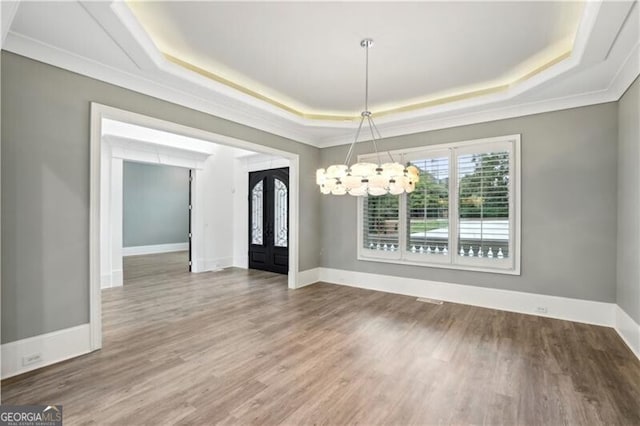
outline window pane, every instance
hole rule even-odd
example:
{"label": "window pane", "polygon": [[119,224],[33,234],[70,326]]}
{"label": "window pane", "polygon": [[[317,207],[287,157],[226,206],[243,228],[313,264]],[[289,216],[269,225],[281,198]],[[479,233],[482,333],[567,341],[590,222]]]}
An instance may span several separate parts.
{"label": "window pane", "polygon": [[399,212],[399,196],[387,194],[382,196],[368,196],[363,201],[363,247],[369,249],[387,251],[397,251],[399,240],[398,226]]}
{"label": "window pane", "polygon": [[422,254],[426,256],[440,254],[448,254],[449,246],[448,240],[449,232],[448,226],[449,204],[449,161],[448,157],[433,158],[414,161],[410,163],[420,170],[420,179],[414,192],[410,193],[407,198],[407,231],[408,235],[406,250],[412,253]]}
{"label": "window pane", "polygon": [[263,193],[264,195],[263,186],[263,181],[259,181],[253,188],[251,193],[252,201],[251,224],[252,224],[251,235],[251,244],[263,245]]}
{"label": "window pane", "polygon": [[274,180],[274,245],[278,247],[287,247],[288,241],[288,192],[287,187],[283,182],[276,178]]}
{"label": "window pane", "polygon": [[457,252],[460,256],[470,257],[503,258],[509,258],[509,232],[510,228],[509,205],[509,152],[490,152],[488,153],[462,155],[458,157],[459,219],[459,234]]}

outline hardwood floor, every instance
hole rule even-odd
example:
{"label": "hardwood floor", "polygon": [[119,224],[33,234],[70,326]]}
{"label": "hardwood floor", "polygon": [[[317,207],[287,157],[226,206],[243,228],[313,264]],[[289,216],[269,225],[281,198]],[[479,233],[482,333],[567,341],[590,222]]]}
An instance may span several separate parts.
{"label": "hardwood floor", "polygon": [[134,284],[142,279],[147,279],[152,280],[156,277],[167,274],[174,275],[188,272],[189,268],[189,251],[179,251],[175,252],[148,255],[126,256],[123,257],[123,272],[124,284]]}
{"label": "hardwood floor", "polygon": [[438,305],[420,302],[414,298],[321,283],[293,291],[287,289],[285,275],[235,269],[193,275],[175,268],[185,265],[164,258],[163,274],[155,276],[142,272],[146,259],[134,259],[140,269],[131,271],[124,287],[103,291],[104,346],[101,351],[3,381],[2,396],[5,404],[63,403],[65,424],[326,424],[569,424],[592,425],[601,424],[640,425],[640,363],[612,329],[449,303]]}

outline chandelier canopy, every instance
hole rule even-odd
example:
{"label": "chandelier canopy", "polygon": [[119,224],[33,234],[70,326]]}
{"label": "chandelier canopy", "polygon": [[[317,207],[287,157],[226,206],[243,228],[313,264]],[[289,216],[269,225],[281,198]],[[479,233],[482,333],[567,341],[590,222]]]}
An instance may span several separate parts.
{"label": "chandelier canopy", "polygon": [[[394,161],[392,155],[387,151],[390,161],[382,164],[376,141],[381,139],[380,133],[375,124],[371,113],[368,109],[368,66],[369,49],[373,44],[373,39],[364,39],[359,43],[366,50],[365,95],[365,105],[355,137],[348,151],[344,164],[331,165],[326,168],[318,169],[316,173],[316,182],[323,194],[362,196],[372,195],[377,196],[388,194],[398,195],[404,192],[410,193],[414,191],[416,185],[419,180],[419,172],[415,166],[406,166]],[[365,120],[367,121],[378,163],[358,163],[350,165],[352,154]]]}

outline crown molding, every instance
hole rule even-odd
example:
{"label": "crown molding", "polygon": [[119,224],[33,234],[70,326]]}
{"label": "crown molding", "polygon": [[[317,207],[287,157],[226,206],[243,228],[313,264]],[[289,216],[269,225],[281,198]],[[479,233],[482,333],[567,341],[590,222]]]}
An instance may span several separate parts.
{"label": "crown molding", "polygon": [[619,100],[631,85],[640,75],[640,41],[638,41],[625,60],[623,64],[617,72],[607,90],[609,91],[614,100]]}
{"label": "crown molding", "polygon": [[1,41],[0,46],[4,48],[6,38],[8,34],[9,30],[17,12],[19,4],[19,0],[14,0],[12,1],[2,1],[0,4],[0,33]]}
{"label": "crown molding", "polygon": [[[115,42],[113,34],[118,34],[121,39],[117,43],[135,63],[142,61],[151,61],[155,66],[148,71],[163,72],[177,79],[177,83],[187,82],[193,84],[200,92],[203,87],[211,91],[210,95],[216,97],[221,95],[228,100],[233,100],[245,105],[260,110],[301,126],[306,126],[308,121],[302,117],[278,107],[268,102],[250,95],[225,84],[192,71],[171,61],[159,50],[128,7],[125,2],[114,2],[107,8],[104,4],[91,2],[79,2],[96,22],[101,25],[105,22],[110,22],[110,26],[103,27]],[[114,15],[119,22],[113,22]]]}
{"label": "crown molding", "polygon": [[[598,43],[590,48],[588,40],[602,32],[597,20],[602,3],[596,2],[586,11],[580,26],[572,56],[565,60],[502,93],[491,94],[481,99],[473,99],[432,108],[432,116],[422,116],[417,112],[409,112],[393,120],[382,117],[376,124],[385,138],[512,118],[598,104],[617,101],[640,74],[640,40],[631,47],[627,56],[615,72],[614,76],[605,88],[582,93],[535,101],[505,104],[532,89],[543,84],[553,78],[572,75],[584,61],[592,63],[604,60],[617,40],[616,36],[606,44]],[[353,143],[353,135],[338,135],[318,140],[318,146],[323,148]],[[637,2],[630,5],[627,10],[618,10],[617,18],[621,24],[617,34],[621,32],[632,13],[640,14]],[[367,138],[359,138],[360,143]]]}
{"label": "crown molding", "polygon": [[[531,69],[525,74],[508,82],[496,83],[478,88],[472,91],[454,93],[444,97],[438,97],[397,105],[391,108],[382,110],[372,109],[374,117],[392,116],[397,117],[399,113],[415,111],[420,115],[430,114],[433,107],[465,100],[480,98],[489,99],[483,95],[508,91],[510,98],[579,65],[589,40],[596,24],[601,5],[601,0],[585,3],[572,48]],[[147,50],[156,60],[158,67],[166,69],[165,61],[177,65],[183,70],[175,69],[178,73],[186,71],[191,74],[197,74],[221,85],[235,90],[239,95],[263,101],[269,106],[287,112],[304,119],[333,122],[338,121],[359,122],[360,114],[347,114],[343,112],[327,113],[301,109],[275,97],[268,96],[254,89],[221,76],[213,69],[205,68],[160,50],[156,47],[151,34],[147,33],[141,22],[125,2],[113,4],[112,9],[139,44],[147,46]],[[555,72],[548,72],[548,68],[554,68]],[[213,85],[212,90],[220,89]],[[538,74],[543,74],[542,79]]]}
{"label": "crown molding", "polygon": [[[403,123],[394,123],[376,124],[380,131],[386,138],[469,125],[519,117],[603,103],[616,101],[607,90],[590,93],[512,106],[484,110],[470,113],[434,118],[430,120],[410,121]],[[354,140],[342,136],[326,139],[318,144],[320,148],[325,148],[349,144]]]}
{"label": "crown molding", "polygon": [[255,107],[223,96],[205,98],[151,79],[125,71],[110,66],[9,30],[4,49],[11,52],[85,76],[134,91],[216,116],[228,120],[291,139],[295,141],[315,146],[315,144],[304,130],[304,126],[296,125],[287,120]]}
{"label": "crown molding", "polygon": [[[417,121],[411,118],[403,122],[381,122],[376,124],[385,138],[474,124],[537,114],[611,102],[617,102],[640,74],[640,43],[638,41],[615,74],[613,79],[606,89],[581,94],[507,106],[459,114],[450,114],[445,117],[435,117],[431,119]],[[339,136],[320,141],[317,145],[321,148],[350,144],[353,140],[351,136]]]}
{"label": "crown molding", "polygon": [[[135,70],[127,71],[76,54],[57,46],[11,31],[7,34],[5,50],[105,82],[180,105],[315,147],[322,148],[351,143],[357,126],[355,122],[305,119],[170,62],[158,50],[127,7],[119,2],[80,2],[81,6],[131,60]],[[525,94],[557,78],[566,78],[585,68],[584,60],[590,65],[603,61],[617,39],[611,39],[610,27],[615,24],[620,32],[628,19],[617,18],[612,22],[599,20],[608,2],[587,2],[571,56],[502,92],[443,104],[420,110],[416,110],[380,117],[376,123],[385,138],[478,123],[615,101],[619,98],[640,73],[640,42],[635,43],[609,83],[596,85],[598,90],[536,101],[518,100]],[[629,16],[640,8],[630,5],[625,13]],[[608,44],[602,40],[608,37]]]}

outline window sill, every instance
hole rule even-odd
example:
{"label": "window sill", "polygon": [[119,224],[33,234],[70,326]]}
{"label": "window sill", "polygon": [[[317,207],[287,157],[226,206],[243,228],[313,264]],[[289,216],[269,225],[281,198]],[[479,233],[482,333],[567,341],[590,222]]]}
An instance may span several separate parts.
{"label": "window sill", "polygon": [[458,270],[465,271],[491,273],[507,275],[521,275],[519,264],[514,268],[509,269],[503,268],[495,268],[446,263],[425,262],[421,262],[398,258],[391,258],[368,256],[359,252],[356,260],[363,261],[386,263],[433,268]]}

